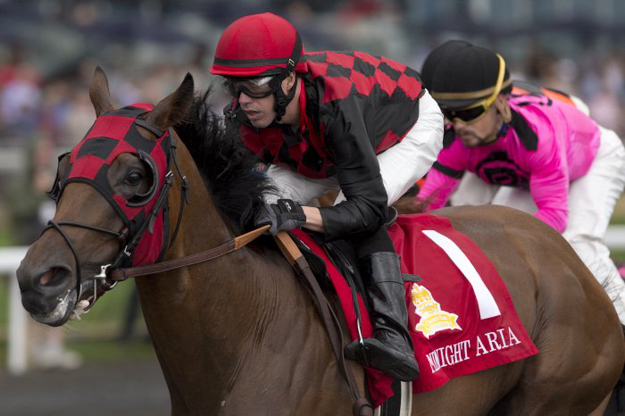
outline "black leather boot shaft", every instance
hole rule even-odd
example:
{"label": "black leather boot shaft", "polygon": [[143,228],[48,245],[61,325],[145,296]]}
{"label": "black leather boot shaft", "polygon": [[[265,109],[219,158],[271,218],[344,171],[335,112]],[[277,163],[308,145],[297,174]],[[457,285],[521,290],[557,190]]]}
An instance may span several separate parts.
{"label": "black leather boot shaft", "polygon": [[407,330],[408,317],[405,301],[405,291],[399,261],[397,254],[389,252],[378,252],[365,257],[358,262],[361,273],[369,278],[367,286],[367,295],[371,309],[370,315],[374,328],[373,338],[366,338],[363,346],[358,340],[348,345],[345,349],[346,357],[360,362],[361,364],[379,369],[402,381],[409,381],[417,378],[419,374],[418,366],[414,356],[414,348]]}

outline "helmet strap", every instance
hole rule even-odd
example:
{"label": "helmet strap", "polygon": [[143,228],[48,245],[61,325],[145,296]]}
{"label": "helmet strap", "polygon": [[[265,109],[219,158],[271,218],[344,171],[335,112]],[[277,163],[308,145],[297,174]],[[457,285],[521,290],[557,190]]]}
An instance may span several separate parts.
{"label": "helmet strap", "polygon": [[[285,115],[287,106],[292,100],[294,98],[297,85],[297,75],[295,81],[287,96],[281,87],[281,81],[278,85],[276,89],[274,89],[274,98],[275,96],[274,111],[277,113],[275,118],[277,122],[280,122],[282,117]],[[276,76],[275,78],[280,78],[280,76]]]}
{"label": "helmet strap", "polygon": [[276,121],[280,122],[286,111],[286,108],[295,95],[297,76],[295,78],[295,82],[287,96],[283,91],[281,87],[282,82],[295,68],[301,57],[302,46],[302,42],[298,32],[296,30],[296,37],[291,56],[287,61],[286,65],[282,72],[273,78],[269,83],[270,87],[274,90],[274,95],[275,99],[274,110],[276,113]]}

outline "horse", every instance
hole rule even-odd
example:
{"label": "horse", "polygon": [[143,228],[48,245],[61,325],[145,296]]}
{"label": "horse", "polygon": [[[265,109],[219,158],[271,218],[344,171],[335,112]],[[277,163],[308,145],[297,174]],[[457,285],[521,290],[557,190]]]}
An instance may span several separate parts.
{"label": "horse", "polygon": [[[353,398],[340,370],[312,299],[291,267],[268,236],[262,236],[242,248],[200,264],[135,278],[145,321],[169,391],[172,415],[350,415]],[[469,236],[488,256],[504,280],[524,327],[541,353],[515,362],[453,379],[442,387],[412,396],[412,415],[601,415],[625,362],[625,345],[618,318],[606,294],[565,240],[547,225],[522,212],[504,207],[449,207],[433,213],[448,218],[456,229]],[[163,211],[169,222],[161,224],[167,238],[161,262],[220,246],[249,228],[254,214],[271,185],[252,170],[256,159],[243,148],[235,132],[227,130],[205,101],[207,95],[196,95],[190,74],[179,87],[150,110],[138,116],[137,130],[143,139],[154,141],[165,131],[169,131],[174,143],[175,169]],[[102,275],[130,238],[118,210],[92,185],[80,181],[68,182],[57,195],[57,210],[49,228],[31,245],[17,272],[23,305],[35,320],[53,326],[64,325],[73,313],[90,308],[107,287]],[[111,188],[128,201],[145,198],[158,180],[144,158],[129,151],[111,161],[106,178]],[[97,120],[112,110],[106,74],[97,68],[89,89]],[[351,362],[361,394],[366,394],[363,368]],[[69,156],[62,157],[59,166],[59,178],[67,174]]]}

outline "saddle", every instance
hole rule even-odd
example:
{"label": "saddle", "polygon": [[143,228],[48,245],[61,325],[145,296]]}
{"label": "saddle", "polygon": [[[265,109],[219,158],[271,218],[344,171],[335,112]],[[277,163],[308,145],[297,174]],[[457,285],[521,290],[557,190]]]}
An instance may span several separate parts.
{"label": "saddle", "polygon": [[[405,275],[406,300],[408,313],[408,330],[415,348],[415,356],[421,371],[420,377],[412,382],[412,392],[416,394],[440,387],[455,377],[473,373],[528,357],[539,352],[522,325],[503,280],[490,260],[478,246],[467,236],[454,229],[448,219],[427,214],[401,215],[388,230],[401,261],[402,272],[420,276],[420,280]],[[316,304],[329,309],[326,295],[335,300],[335,293],[349,331],[350,341],[370,337],[373,331],[363,294],[363,284],[355,264],[353,251],[347,243],[335,242],[321,246],[313,236],[298,229],[290,232],[294,239],[283,233],[298,253],[300,263],[307,269],[309,284],[317,287]],[[393,378],[373,368],[365,367],[367,386],[373,405],[377,407],[395,395],[391,387]],[[338,362],[344,362],[342,347],[343,340],[341,333],[338,340],[332,342]],[[327,309],[329,334],[332,330],[332,312]]]}
{"label": "saddle", "polygon": [[[370,310],[365,293],[365,285],[361,274],[356,266],[357,262],[356,254],[351,244],[343,240],[327,243],[323,243],[314,237],[314,234],[309,234],[323,249],[327,257],[343,277],[349,288],[358,325],[362,320],[359,302],[364,303],[365,309]],[[301,253],[322,293],[329,304],[334,304],[340,310],[340,304],[335,302],[337,294],[335,288],[327,270],[326,261],[318,255],[303,241],[292,233],[276,236],[278,244],[289,261],[293,264],[296,260],[289,260],[289,257],[297,257],[297,251],[292,249],[288,250],[285,246],[290,245],[289,238]],[[412,393],[409,383],[403,383],[398,380],[393,380],[391,384],[392,395],[379,406],[377,414],[388,416],[399,416],[403,405],[406,406]],[[335,323],[334,328],[338,329],[337,334],[342,346],[344,338],[339,324]],[[404,274],[405,281],[417,282],[419,276]],[[317,298],[317,304],[325,302]],[[311,290],[313,297],[315,293]],[[330,338],[334,337],[329,333]],[[337,356],[338,351],[334,350]],[[330,327],[326,323],[326,328]]]}
{"label": "saddle", "polygon": [[[364,303],[367,310],[369,310],[367,298],[365,295],[365,284],[357,265],[357,257],[353,245],[344,240],[338,240],[331,242],[322,242],[313,232],[309,234],[322,248],[334,266],[344,278],[354,294],[358,294]],[[311,250],[305,243],[291,232],[289,235],[304,256],[324,293],[336,293],[333,285],[327,272],[325,261]],[[394,207],[389,208],[390,219],[385,225],[386,228],[390,227],[398,218],[398,212]],[[420,280],[419,276],[407,273],[403,273],[403,278],[404,282],[417,282]],[[354,303],[356,309],[358,304],[354,295]]]}

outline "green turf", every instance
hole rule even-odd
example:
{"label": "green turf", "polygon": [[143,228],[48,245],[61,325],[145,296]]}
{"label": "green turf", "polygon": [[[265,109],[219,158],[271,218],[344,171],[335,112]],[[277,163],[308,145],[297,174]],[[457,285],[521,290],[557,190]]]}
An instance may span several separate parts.
{"label": "green turf", "polygon": [[127,342],[122,342],[109,340],[91,339],[69,340],[66,345],[68,349],[78,352],[84,359],[91,362],[120,361],[135,361],[141,359],[155,359],[156,355],[149,339],[141,337]]}
{"label": "green turf", "polygon": [[[156,356],[152,345],[148,338],[140,337],[125,342],[121,342],[109,339],[100,339],[96,338],[90,339],[71,339],[66,342],[66,349],[77,352],[87,362],[98,363],[127,361],[148,360],[155,360]],[[5,339],[0,342],[0,357],[6,357],[7,349],[7,343]],[[0,360],[0,369],[5,368],[6,364],[6,359]]]}

